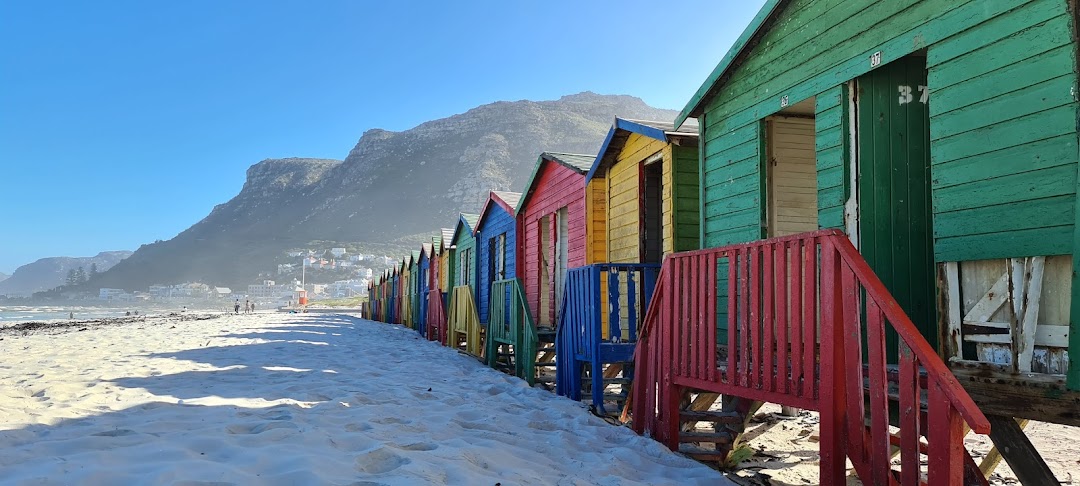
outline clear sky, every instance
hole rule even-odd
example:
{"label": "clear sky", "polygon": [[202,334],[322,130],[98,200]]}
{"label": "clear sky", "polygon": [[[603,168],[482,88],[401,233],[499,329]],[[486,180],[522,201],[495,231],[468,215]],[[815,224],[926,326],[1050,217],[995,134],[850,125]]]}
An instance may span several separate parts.
{"label": "clear sky", "polygon": [[400,130],[498,100],[545,100],[583,91],[637,95],[653,106],[680,110],[759,10],[764,1],[705,0],[664,2],[518,1],[215,1],[163,2],[131,1],[85,2],[0,2],[0,272],[10,273],[18,266],[46,256],[89,256],[103,250],[136,249],[140,244],[173,237],[239,192],[249,166],[263,159],[295,156],[343,159],[364,131],[373,127]]}

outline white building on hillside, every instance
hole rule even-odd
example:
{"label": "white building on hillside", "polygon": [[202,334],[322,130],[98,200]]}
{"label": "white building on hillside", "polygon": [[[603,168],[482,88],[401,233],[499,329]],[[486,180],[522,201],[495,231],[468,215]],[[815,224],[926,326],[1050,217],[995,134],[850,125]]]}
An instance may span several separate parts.
{"label": "white building on hillside", "polygon": [[103,288],[99,288],[99,299],[108,301],[112,300],[116,300],[126,293],[123,289]]}

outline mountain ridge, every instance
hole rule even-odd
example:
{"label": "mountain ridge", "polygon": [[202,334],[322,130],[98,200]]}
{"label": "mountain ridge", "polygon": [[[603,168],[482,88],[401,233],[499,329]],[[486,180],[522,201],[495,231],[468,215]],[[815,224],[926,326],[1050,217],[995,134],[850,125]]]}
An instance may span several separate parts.
{"label": "mountain ridge", "polygon": [[425,234],[451,223],[458,212],[477,212],[489,190],[520,191],[529,178],[537,156],[544,151],[596,153],[615,116],[671,121],[677,112],[650,107],[641,99],[627,95],[607,95],[585,92],[542,101],[497,101],[397,132],[374,127],[364,132],[342,160],[300,158],[266,159],[250,167],[242,190],[230,200],[214,207],[210,214],[170,240],[145,245],[100,278],[101,285],[137,290],[151,285],[195,281],[228,286],[246,285],[271,268],[285,250],[316,240],[344,242],[387,242],[410,235]]}
{"label": "mountain ridge", "polygon": [[37,292],[51,289],[65,284],[67,276],[69,271],[82,267],[85,272],[89,272],[92,264],[96,264],[99,272],[103,273],[134,252],[123,250],[121,251],[103,251],[92,257],[52,257],[42,258],[19,267],[11,275],[4,279],[0,279],[0,295],[11,297],[25,297]]}

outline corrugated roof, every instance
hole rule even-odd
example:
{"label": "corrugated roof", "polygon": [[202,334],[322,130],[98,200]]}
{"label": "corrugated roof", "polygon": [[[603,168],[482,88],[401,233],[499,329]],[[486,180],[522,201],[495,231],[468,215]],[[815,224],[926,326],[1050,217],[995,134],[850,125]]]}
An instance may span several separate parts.
{"label": "corrugated roof", "polygon": [[492,193],[500,199],[510,207],[512,212],[517,205],[521,198],[522,193],[513,192],[497,191],[492,191]]}
{"label": "corrugated roof", "polygon": [[427,255],[429,257],[432,255],[434,246],[433,247],[433,243],[422,243],[421,248],[421,252],[423,255]]}
{"label": "corrugated roof", "polygon": [[447,247],[452,245],[454,230],[453,228],[441,228],[440,230],[443,243],[444,247]]}
{"label": "corrugated roof", "polygon": [[586,177],[586,185],[590,182],[593,177],[614,163],[615,158],[628,139],[630,134],[634,133],[668,143],[675,141],[687,141],[687,143],[696,143],[698,138],[698,125],[696,119],[689,119],[679,128],[672,122],[636,120],[616,117]]}
{"label": "corrugated roof", "polygon": [[543,152],[539,157],[527,183],[524,195],[514,207],[514,211],[515,215],[521,211],[524,205],[532,194],[534,189],[533,185],[537,178],[546,161],[553,161],[569,168],[581,174],[586,174],[591,167],[596,157],[595,155],[576,154],[552,152]]}
{"label": "corrugated roof", "polygon": [[465,213],[459,213],[459,219],[453,231],[450,242],[452,243],[456,238],[459,228],[464,225],[466,230],[471,234],[474,230],[480,216],[479,214]]}
{"label": "corrugated roof", "polygon": [[585,173],[590,169],[592,164],[595,159],[595,155],[548,152],[544,152],[541,156],[554,160],[576,170],[581,173]]}
{"label": "corrugated roof", "polygon": [[691,99],[675,119],[675,126],[682,125],[685,120],[693,116],[697,116],[701,114],[699,107],[708,100],[724,75],[732,68],[737,65],[736,61],[745,49],[753,46],[755,39],[767,29],[766,24],[781,10],[777,7],[782,3],[787,4],[787,0],[768,0],[723,58],[710,74],[706,80],[693,95]]}
{"label": "corrugated roof", "polygon": [[516,208],[522,197],[521,193],[501,191],[490,191],[488,200],[485,202],[477,224],[473,228],[473,232],[476,233],[480,224],[481,224],[493,205],[498,205],[508,212],[512,217],[516,217]]}
{"label": "corrugated roof", "polygon": [[674,122],[630,119],[624,118],[617,119],[653,128],[662,131],[665,135],[688,136],[698,137],[698,124],[696,119],[690,118],[686,119],[682,125],[677,127]]}

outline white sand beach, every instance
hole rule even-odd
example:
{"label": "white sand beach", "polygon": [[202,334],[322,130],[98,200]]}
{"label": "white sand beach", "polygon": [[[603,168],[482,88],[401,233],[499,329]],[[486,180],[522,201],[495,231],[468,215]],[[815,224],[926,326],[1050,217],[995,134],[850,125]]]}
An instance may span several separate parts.
{"label": "white sand beach", "polygon": [[569,484],[732,484],[717,472],[621,427],[609,425],[577,404],[487,368],[475,360],[421,339],[414,331],[344,316],[307,314],[260,313],[205,320],[150,319],[140,322],[70,328],[68,332],[0,333],[0,484]]}

